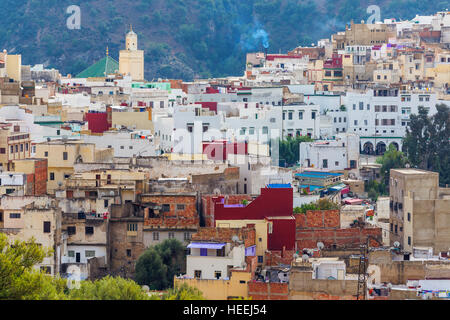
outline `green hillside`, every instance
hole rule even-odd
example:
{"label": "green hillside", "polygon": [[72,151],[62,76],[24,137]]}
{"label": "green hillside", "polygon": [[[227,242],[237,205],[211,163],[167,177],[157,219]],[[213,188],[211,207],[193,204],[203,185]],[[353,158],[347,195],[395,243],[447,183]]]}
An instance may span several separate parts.
{"label": "green hillside", "polygon": [[[269,52],[284,52],[300,45],[308,45],[337,31],[342,31],[350,20],[360,21],[369,17],[365,10],[370,4],[380,5],[382,19],[391,17],[409,19],[418,14],[431,14],[450,7],[450,0],[425,1],[421,0],[360,1],[354,0],[196,0],[85,0],[81,1],[67,0],[1,0],[0,20],[2,24],[0,31],[0,50],[7,49],[13,53],[21,53],[23,64],[43,63],[47,66],[57,68],[63,73],[77,74],[104,57],[107,45],[112,58],[118,60],[119,50],[124,47],[124,37],[130,23],[139,37],[139,48],[145,50],[146,76],[148,80],[161,77],[180,78],[187,80],[198,77],[242,75],[246,52],[262,49],[263,38],[257,35],[268,34]],[[73,4],[81,6],[81,30],[69,30],[66,26],[66,8]]]}

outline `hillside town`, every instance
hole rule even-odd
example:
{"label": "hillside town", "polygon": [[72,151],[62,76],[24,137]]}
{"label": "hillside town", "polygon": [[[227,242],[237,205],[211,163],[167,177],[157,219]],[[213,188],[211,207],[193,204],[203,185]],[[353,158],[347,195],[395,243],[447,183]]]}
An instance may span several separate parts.
{"label": "hillside town", "polygon": [[[435,116],[450,107],[450,11],[403,21],[389,19],[373,24],[351,21],[345,29],[308,47],[297,47],[286,53],[270,53],[270,47],[262,44],[261,49],[247,54],[244,75],[186,81],[175,79],[144,79],[144,50],[140,50],[138,32],[132,28],[124,36],[123,50],[112,53],[106,45],[104,57],[76,75],[64,75],[43,65],[22,65],[22,55],[0,52],[0,230],[10,241],[35,239],[42,247],[54,250],[33,268],[52,277],[85,280],[101,279],[109,275],[135,280],[137,261],[149,248],[175,238],[184,247],[184,261],[169,286],[188,285],[198,289],[207,300],[251,299],[256,300],[369,300],[450,299],[450,192],[443,158],[440,172],[409,163],[384,169],[383,156],[408,151],[405,140],[417,115]],[[448,136],[438,149],[449,150]],[[384,191],[370,189],[371,185],[382,186]],[[285,144],[296,145],[287,153]],[[138,283],[151,288],[153,283]]]}

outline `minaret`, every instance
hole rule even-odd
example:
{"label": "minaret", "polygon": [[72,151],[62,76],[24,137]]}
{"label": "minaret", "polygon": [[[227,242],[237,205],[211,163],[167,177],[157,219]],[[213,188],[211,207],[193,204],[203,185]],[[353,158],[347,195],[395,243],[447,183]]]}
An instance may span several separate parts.
{"label": "minaret", "polygon": [[138,41],[137,34],[133,31],[132,26],[131,24],[130,26],[130,30],[128,34],[126,36],[126,50],[132,51],[136,51],[138,47],[138,45],[137,47]]}
{"label": "minaret", "polygon": [[126,36],[126,46],[125,50],[120,50],[119,63],[119,70],[121,74],[126,75],[131,75],[132,81],[144,81],[144,50],[138,50],[138,39],[137,35],[133,30],[130,24],[130,30]]}

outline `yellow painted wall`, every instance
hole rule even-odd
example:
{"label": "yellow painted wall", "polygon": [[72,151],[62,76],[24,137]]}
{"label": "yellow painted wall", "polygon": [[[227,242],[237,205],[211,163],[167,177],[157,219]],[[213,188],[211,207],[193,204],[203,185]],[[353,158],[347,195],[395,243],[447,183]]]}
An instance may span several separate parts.
{"label": "yellow painted wall", "polygon": [[[239,297],[248,298],[248,287],[247,282],[251,280],[251,274],[248,272],[233,272],[229,280],[211,280],[189,279],[180,279],[174,278],[174,284],[175,286],[184,284],[185,283],[192,287],[199,289],[207,300],[228,300],[229,297]],[[241,283],[242,280],[245,283]]]}
{"label": "yellow painted wall", "polygon": [[131,127],[136,126],[136,130],[151,130],[152,133],[154,133],[154,126],[151,120],[151,115],[149,115],[149,110],[144,112],[112,112],[112,126],[114,127],[117,125],[122,125],[127,127]]}
{"label": "yellow painted wall", "polygon": [[21,81],[21,66],[22,68],[21,59],[21,55],[9,55],[9,53],[6,57],[6,70],[8,77],[14,79],[14,81],[19,82]]}
{"label": "yellow painted wall", "polygon": [[119,58],[119,72],[122,74],[130,74],[133,81],[140,81],[144,80],[144,50],[133,50],[135,51],[127,50],[121,50]]}

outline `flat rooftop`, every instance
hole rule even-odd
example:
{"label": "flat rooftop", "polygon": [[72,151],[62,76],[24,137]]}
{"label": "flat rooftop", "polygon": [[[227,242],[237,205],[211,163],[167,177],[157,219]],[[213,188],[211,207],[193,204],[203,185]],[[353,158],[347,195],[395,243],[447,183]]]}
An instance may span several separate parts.
{"label": "flat rooftop", "polygon": [[435,172],[434,172],[417,169],[412,169],[414,168],[409,169],[408,168],[404,169],[396,169],[392,170],[395,172],[399,172],[399,173],[407,175],[407,174],[414,175],[424,175],[435,174],[439,174]]}

